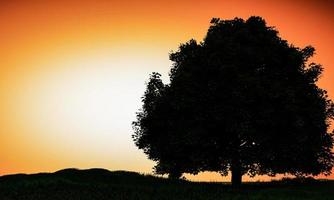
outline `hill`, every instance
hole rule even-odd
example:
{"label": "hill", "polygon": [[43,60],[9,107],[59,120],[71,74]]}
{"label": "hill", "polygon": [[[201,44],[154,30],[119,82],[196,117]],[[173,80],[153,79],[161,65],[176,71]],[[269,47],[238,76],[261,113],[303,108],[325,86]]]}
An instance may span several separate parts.
{"label": "hill", "polygon": [[172,180],[146,175],[142,175],[134,172],[120,171],[110,171],[103,169],[90,169],[86,170],[70,169],[66,169],[51,173],[42,173],[29,175],[23,174],[0,176],[0,200],[71,200],[75,199],[86,200],[146,200],[150,199],[159,200],[185,200],[189,199],[196,200],[234,199],[232,200],[243,199],[266,199],[270,200],[283,199],[297,200],[302,199],[319,199],[326,200],[334,199],[334,181],[310,181],[303,183],[299,183],[291,181],[281,182],[257,183],[245,183],[241,189],[233,189],[230,185],[221,183],[198,183],[182,180]]}

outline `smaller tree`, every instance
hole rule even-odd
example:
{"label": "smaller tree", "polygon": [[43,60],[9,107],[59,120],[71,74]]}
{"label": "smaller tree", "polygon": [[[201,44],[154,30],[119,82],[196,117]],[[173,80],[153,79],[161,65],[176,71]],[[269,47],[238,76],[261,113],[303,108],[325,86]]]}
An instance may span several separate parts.
{"label": "smaller tree", "polygon": [[179,112],[180,107],[180,102],[174,101],[176,100],[173,96],[173,92],[169,86],[162,83],[160,74],[155,72],[150,75],[149,81],[147,83],[147,88],[142,100],[144,104],[142,110],[137,113],[137,121],[133,122],[133,126],[136,134],[132,135],[136,145],[146,153],[150,157],[148,158],[157,162],[157,164],[154,169],[157,174],[169,174],[169,178],[180,178],[184,172],[194,173],[199,171],[198,164],[193,163],[196,159],[191,151],[196,148],[197,144],[189,144],[189,139],[181,132],[185,132],[184,121],[186,117]]}

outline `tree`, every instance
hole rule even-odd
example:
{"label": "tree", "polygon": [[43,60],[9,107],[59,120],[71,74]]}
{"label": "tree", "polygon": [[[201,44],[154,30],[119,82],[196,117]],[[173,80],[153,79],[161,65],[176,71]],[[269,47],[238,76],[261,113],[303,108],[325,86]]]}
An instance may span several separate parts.
{"label": "tree", "polygon": [[153,73],[150,78],[143,99],[143,108],[137,114],[137,121],[133,122],[135,132],[133,136],[136,145],[146,153],[150,159],[158,162],[155,168],[156,173],[168,174],[172,177],[179,177],[184,173],[197,173],[201,171],[216,171],[225,176],[229,170],[232,174],[232,185],[241,185],[242,175],[273,175],[287,173],[299,176],[306,175],[330,174],[334,161],[334,156],[331,151],[333,146],[333,133],[329,132],[330,120],[334,118],[334,106],[324,90],[315,85],[323,70],[322,66],[309,61],[316,50],[310,46],[301,49],[290,44],[279,37],[275,29],[267,26],[265,21],[260,17],[250,17],[247,21],[237,18],[230,20],[212,19],[210,28],[203,42],[199,43],[193,40],[181,45],[178,51],[170,54],[170,60],[174,63],[170,72],[170,84],[162,83],[159,73]]}

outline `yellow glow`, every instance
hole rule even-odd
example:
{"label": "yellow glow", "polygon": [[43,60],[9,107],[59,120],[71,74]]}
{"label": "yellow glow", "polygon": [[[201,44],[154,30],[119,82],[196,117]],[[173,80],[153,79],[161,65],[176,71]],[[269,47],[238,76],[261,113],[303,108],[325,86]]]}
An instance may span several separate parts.
{"label": "yellow glow", "polygon": [[[149,169],[153,166],[152,162],[141,162],[146,156],[134,146],[131,136],[132,132],[131,122],[135,120],[135,113],[141,106],[141,98],[145,89],[145,82],[152,71],[157,71],[156,66],[164,65],[166,74],[170,64],[165,52],[161,52],[147,47],[145,52],[135,48],[124,47],[77,52],[73,52],[71,57],[56,57],[35,67],[39,70],[25,76],[17,84],[17,90],[12,92],[10,113],[15,113],[6,120],[12,124],[13,133],[25,133],[20,136],[15,137],[11,139],[22,138],[21,148],[15,150],[10,146],[8,150],[13,152],[16,157],[8,159],[27,163],[29,161],[32,168],[38,166],[37,171],[45,168],[50,169],[45,162],[45,167],[40,163],[34,165],[33,155],[37,152],[40,157],[44,153],[40,151],[49,152],[45,157],[51,161],[58,161],[54,168],[77,167],[107,167],[114,169],[126,169],[135,171],[139,169]],[[39,143],[38,147],[33,144]],[[20,160],[25,157],[24,161]]]}

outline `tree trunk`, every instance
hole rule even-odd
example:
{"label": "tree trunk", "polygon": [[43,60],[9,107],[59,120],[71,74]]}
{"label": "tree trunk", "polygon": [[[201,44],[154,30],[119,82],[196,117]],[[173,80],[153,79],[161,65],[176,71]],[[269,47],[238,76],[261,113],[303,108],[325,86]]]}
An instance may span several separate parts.
{"label": "tree trunk", "polygon": [[168,177],[171,179],[180,179],[182,175],[182,172],[181,172],[177,170],[173,170],[173,171],[169,173]]}
{"label": "tree trunk", "polygon": [[231,169],[232,176],[231,178],[232,186],[235,187],[240,187],[242,182],[242,173],[241,164],[239,159],[233,159]]}

